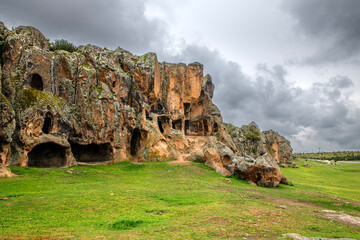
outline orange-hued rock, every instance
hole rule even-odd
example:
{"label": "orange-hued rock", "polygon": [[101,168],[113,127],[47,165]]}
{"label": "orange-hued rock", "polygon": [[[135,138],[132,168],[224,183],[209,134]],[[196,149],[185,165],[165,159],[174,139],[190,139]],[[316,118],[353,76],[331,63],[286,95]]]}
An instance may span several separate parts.
{"label": "orange-hued rock", "polygon": [[0,164],[0,177],[12,177],[16,176],[16,175],[12,173],[10,169],[5,166]]}
{"label": "orange-hued rock", "polygon": [[273,157],[268,154],[263,154],[265,155],[260,156],[255,159],[251,157],[241,157],[234,160],[231,165],[228,166],[228,168],[231,173],[239,178],[246,180],[251,181],[255,183],[259,186],[271,187],[275,187],[281,183],[287,184],[287,180],[285,176],[281,173],[280,169],[277,164],[273,159]]}
{"label": "orange-hued rock", "polygon": [[226,167],[225,163],[223,163],[222,159],[219,154],[216,148],[208,148],[204,150],[205,161],[206,159],[205,165],[214,169],[219,173],[225,176],[231,176],[231,173],[224,167]]}
{"label": "orange-hued rock", "polygon": [[[180,163],[190,160],[201,160],[223,175],[231,175],[227,168],[240,156],[244,155],[234,142],[225,127],[220,111],[212,102],[214,86],[210,75],[203,76],[203,66],[199,63],[183,64],[159,63],[155,53],[148,53],[142,56],[136,56],[121,48],[110,50],[91,45],[79,46],[77,51],[71,53],[64,50],[50,51],[45,37],[35,28],[21,26],[9,32],[0,22],[0,35],[5,43],[2,49],[0,96],[1,115],[0,124],[0,164],[36,167],[67,167],[78,163],[95,164],[108,164],[124,161],[163,161],[176,157]],[[280,161],[288,155],[281,153],[283,139],[278,138],[274,141],[273,136],[268,134],[264,146],[277,149]]]}

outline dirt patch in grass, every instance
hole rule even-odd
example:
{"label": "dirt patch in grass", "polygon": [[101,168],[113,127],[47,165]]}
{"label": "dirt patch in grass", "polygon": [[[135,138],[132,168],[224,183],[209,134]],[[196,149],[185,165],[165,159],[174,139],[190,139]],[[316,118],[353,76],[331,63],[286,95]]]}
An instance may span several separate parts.
{"label": "dirt patch in grass", "polygon": [[271,201],[282,204],[294,206],[298,206],[312,208],[318,208],[319,206],[313,203],[309,202],[299,202],[288,199],[276,198],[272,199],[269,200],[273,200]]}
{"label": "dirt patch in grass", "polygon": [[167,162],[167,164],[172,165],[188,165],[192,163],[191,161],[183,160],[177,160],[173,161]]}
{"label": "dirt patch in grass", "polygon": [[341,222],[346,224],[355,226],[360,227],[360,217],[357,217],[342,213],[331,210],[323,210],[322,213],[323,213],[325,217],[336,221]]}
{"label": "dirt patch in grass", "polygon": [[[288,199],[282,198],[278,198],[271,194],[267,194],[269,195],[252,195],[248,197],[255,199],[269,201],[285,205],[295,206],[311,208],[320,208],[320,206],[308,201],[299,201]],[[259,192],[255,190],[250,190],[252,191],[247,191],[250,192],[259,193]]]}
{"label": "dirt patch in grass", "polygon": [[233,190],[235,188],[231,186],[217,186],[215,189],[215,190],[223,192],[228,192]]}

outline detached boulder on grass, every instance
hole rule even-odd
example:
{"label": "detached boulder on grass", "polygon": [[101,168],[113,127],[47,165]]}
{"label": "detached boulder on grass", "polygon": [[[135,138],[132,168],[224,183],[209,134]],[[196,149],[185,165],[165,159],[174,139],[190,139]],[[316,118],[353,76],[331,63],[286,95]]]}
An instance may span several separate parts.
{"label": "detached boulder on grass", "polygon": [[287,183],[285,176],[281,172],[277,164],[269,154],[265,154],[262,156],[257,157],[254,161],[248,161],[243,158],[239,158],[239,161],[235,161],[228,167],[229,171],[233,173],[233,175],[241,179],[248,180],[255,182],[258,186],[271,187],[275,187],[281,183],[279,182]]}
{"label": "detached boulder on grass", "polygon": [[289,164],[289,168],[298,168],[297,164],[295,162],[291,162],[293,163]]}
{"label": "detached boulder on grass", "polygon": [[205,165],[206,165],[214,169],[221,174],[225,176],[232,175],[247,181],[252,182],[258,186],[275,187],[281,183],[288,184],[286,177],[282,174],[278,165],[271,155],[267,153],[261,156],[258,156],[256,159],[250,156],[241,157],[237,155],[226,145],[220,142],[213,142],[206,145],[204,148]]}

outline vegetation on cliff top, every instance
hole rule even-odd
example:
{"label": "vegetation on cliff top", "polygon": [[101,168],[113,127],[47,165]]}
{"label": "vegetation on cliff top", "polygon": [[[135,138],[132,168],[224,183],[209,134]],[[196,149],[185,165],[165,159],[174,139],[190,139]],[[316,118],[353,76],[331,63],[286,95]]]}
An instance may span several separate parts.
{"label": "vegetation on cliff top", "polygon": [[67,41],[67,40],[62,39],[60,40],[55,40],[55,42],[53,43],[49,43],[49,49],[50,51],[63,50],[67,51],[73,53],[71,52],[76,52],[78,49],[75,45]]}
{"label": "vegetation on cliff top", "polygon": [[262,188],[250,185],[246,182],[233,178],[225,178],[201,164],[174,166],[163,163],[151,162],[139,165],[126,162],[113,165],[85,166],[77,166],[66,169],[43,169],[16,167],[10,167],[19,177],[0,179],[0,239],[52,239],[56,238],[77,239],[218,239],[224,238],[249,239],[278,239],[285,233],[294,232],[309,237],[324,237],[333,238],[345,237],[359,239],[360,233],[357,227],[326,218],[321,210],[328,209],[342,212],[359,217],[360,203],[360,193],[359,182],[360,164],[328,165],[312,162],[308,168],[302,167],[306,160],[298,160],[299,169],[286,168],[282,170],[294,186],[281,186],[276,189]]}

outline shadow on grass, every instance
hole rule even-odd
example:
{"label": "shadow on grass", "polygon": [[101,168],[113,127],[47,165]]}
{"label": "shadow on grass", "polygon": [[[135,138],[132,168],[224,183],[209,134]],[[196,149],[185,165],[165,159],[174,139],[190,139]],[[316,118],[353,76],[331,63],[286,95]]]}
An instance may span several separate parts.
{"label": "shadow on grass", "polygon": [[121,221],[117,221],[109,225],[109,228],[113,230],[127,230],[138,227],[139,226],[144,224],[145,222],[141,220],[119,220]]}

